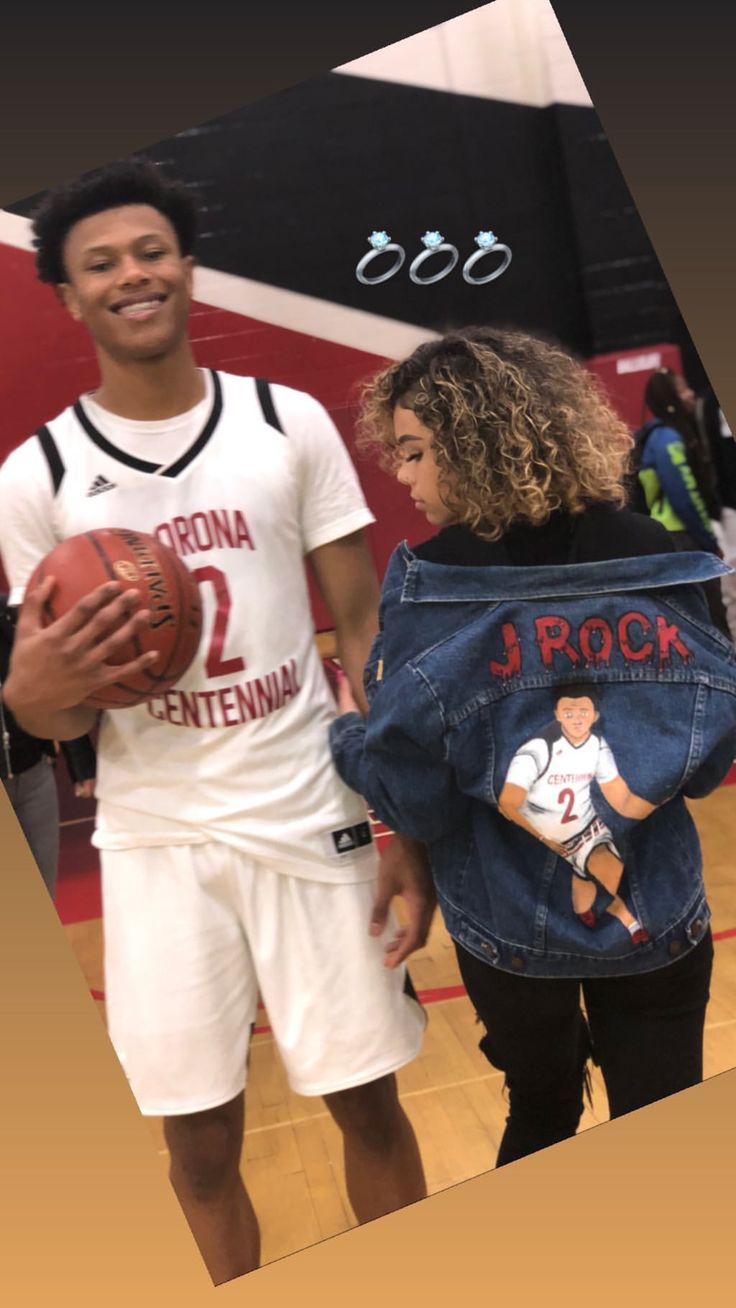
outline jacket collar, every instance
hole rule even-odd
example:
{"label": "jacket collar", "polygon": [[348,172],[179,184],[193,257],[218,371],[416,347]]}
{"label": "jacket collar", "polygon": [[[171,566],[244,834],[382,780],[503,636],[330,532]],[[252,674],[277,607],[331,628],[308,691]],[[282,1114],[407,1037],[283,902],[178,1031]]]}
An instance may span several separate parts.
{"label": "jacket collar", "polygon": [[700,583],[733,571],[714,555],[703,552],[678,552],[618,560],[548,566],[524,566],[467,567],[434,563],[418,559],[405,540],[396,550],[387,577],[387,584],[402,585],[401,602],[416,603],[449,602],[497,602],[507,600],[554,598],[596,595],[626,591],[660,590],[673,586]]}

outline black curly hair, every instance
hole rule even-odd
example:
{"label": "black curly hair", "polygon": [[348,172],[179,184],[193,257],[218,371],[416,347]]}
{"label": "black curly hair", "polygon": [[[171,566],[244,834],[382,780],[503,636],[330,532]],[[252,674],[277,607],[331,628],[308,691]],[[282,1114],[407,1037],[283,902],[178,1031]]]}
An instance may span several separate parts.
{"label": "black curly hair", "polygon": [[71,228],[82,219],[107,210],[133,204],[149,205],[167,218],[175,230],[182,256],[192,253],[196,237],[198,218],[197,203],[191,192],[180,183],[167,178],[153,162],[140,156],[117,161],[85,174],[73,181],[56,187],[48,191],[33,216],[33,243],[36,250],[36,266],[39,280],[56,286],[68,280],[63,259],[64,242]]}

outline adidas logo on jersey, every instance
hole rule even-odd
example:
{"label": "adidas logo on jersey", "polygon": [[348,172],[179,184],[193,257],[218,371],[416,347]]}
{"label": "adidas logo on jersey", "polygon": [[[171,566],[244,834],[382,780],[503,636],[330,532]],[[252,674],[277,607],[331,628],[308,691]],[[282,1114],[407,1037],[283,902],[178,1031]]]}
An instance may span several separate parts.
{"label": "adidas logo on jersey", "polygon": [[344,854],[372,843],[372,836],[368,822],[351,827],[338,830],[332,832],[332,838],[335,850],[338,855]]}
{"label": "adidas logo on jersey", "polygon": [[109,481],[101,473],[93,480],[87,493],[87,497],[97,495],[105,491],[111,490],[116,488],[115,484]]}

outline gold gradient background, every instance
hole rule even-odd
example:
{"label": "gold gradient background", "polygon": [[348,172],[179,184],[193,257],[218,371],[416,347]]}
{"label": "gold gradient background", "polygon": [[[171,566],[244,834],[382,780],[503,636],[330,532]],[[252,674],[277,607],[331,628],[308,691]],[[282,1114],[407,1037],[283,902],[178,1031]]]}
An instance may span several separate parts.
{"label": "gold gradient background", "polygon": [[[248,1304],[252,1308],[349,1302],[351,1305],[420,1303],[434,1307],[482,1297],[512,1305],[688,1304],[717,1290],[725,1302],[733,1280],[736,1072],[216,1289],[210,1283],[3,792],[0,790],[0,1292],[9,1308]],[[700,0],[697,6],[641,0],[555,0],[555,6],[664,267],[727,413],[736,418],[736,378],[732,370],[736,253],[733,246],[735,81],[729,66],[736,22],[715,0]],[[167,105],[187,103],[187,79],[177,82],[177,61],[163,44],[155,85],[161,114],[154,103],[124,141],[119,114],[120,79],[135,81],[135,64],[121,57],[116,38],[119,22],[127,41],[137,5],[109,13],[65,9],[66,24],[53,32],[55,58],[45,58],[42,94],[30,105],[40,43],[48,57],[51,47],[42,5],[29,16],[14,14],[10,45],[13,81],[3,83],[2,100],[15,111],[1,136],[12,165],[6,177],[24,176],[24,190],[2,181],[6,204],[56,177],[164,136],[171,128]],[[230,21],[207,31],[209,48],[258,47],[263,92],[300,76],[291,57],[289,79],[283,77],[280,39],[259,40],[258,17],[233,6]],[[338,25],[343,60],[397,38],[382,34],[380,5],[368,42],[363,31],[351,42],[350,20],[333,6],[312,6],[312,44],[305,58],[304,75],[319,68],[318,32],[328,30],[331,50]],[[55,107],[73,101],[88,106],[87,157],[71,164],[75,144],[50,133]],[[85,98],[84,66],[75,61],[83,33],[85,58],[106,61],[113,111],[108,139],[104,98]],[[210,85],[216,102],[217,61],[204,61],[192,108],[177,121],[179,129],[208,117],[202,97]],[[175,40],[194,48],[202,31],[195,7],[183,4]],[[419,4],[398,6],[405,33],[439,20]],[[145,51],[159,37],[157,2],[148,5],[149,23],[131,33]],[[27,116],[11,104],[14,86],[25,87]],[[252,97],[232,95],[231,108]]]}

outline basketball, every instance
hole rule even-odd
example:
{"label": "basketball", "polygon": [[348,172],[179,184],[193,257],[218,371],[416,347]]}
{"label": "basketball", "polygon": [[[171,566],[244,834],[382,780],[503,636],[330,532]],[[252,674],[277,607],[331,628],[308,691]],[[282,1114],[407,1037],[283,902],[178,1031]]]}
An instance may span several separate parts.
{"label": "basketball", "polygon": [[127,680],[106,685],[84,702],[92,707],[109,709],[135,706],[172,688],[190,666],[199,645],[202,626],[202,609],[197,581],[175,553],[152,536],[130,529],[97,529],[73,536],[57,545],[39,564],[28,584],[28,592],[50,575],[56,577],[56,585],[44,608],[47,624],[63,616],[85,595],[108,581],[118,581],[125,590],[135,589],[141,592],[141,608],[150,610],[149,623],[109,659],[111,663],[123,665],[150,651],[159,653],[158,662]]}

